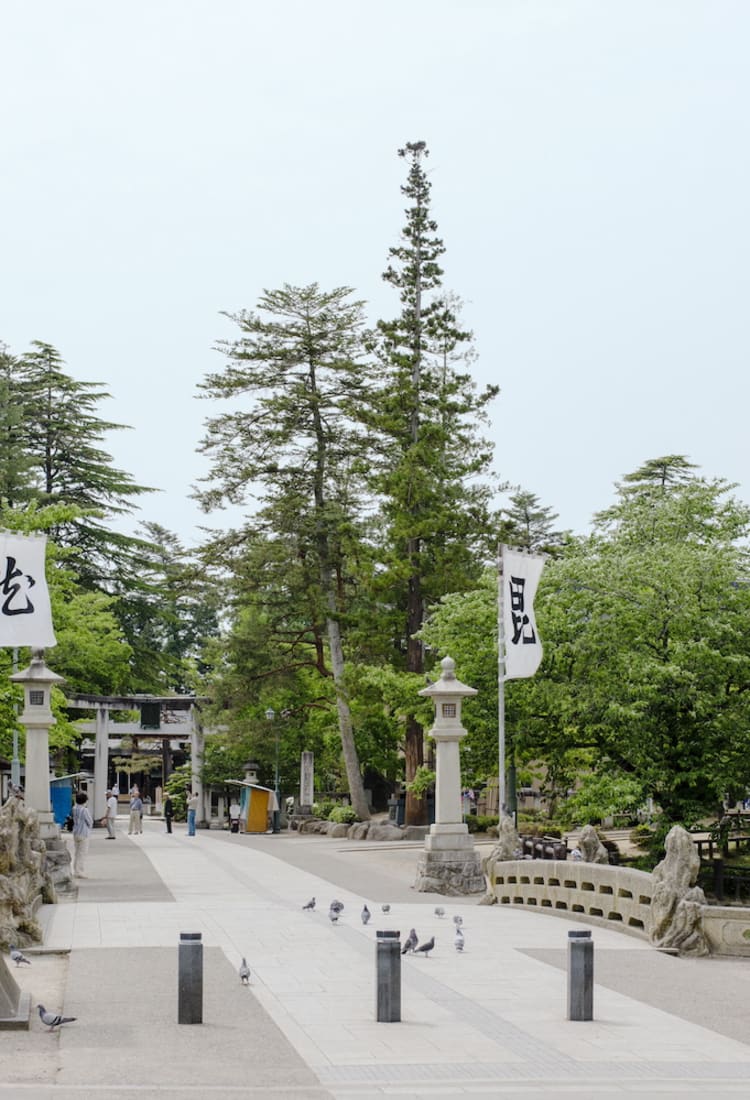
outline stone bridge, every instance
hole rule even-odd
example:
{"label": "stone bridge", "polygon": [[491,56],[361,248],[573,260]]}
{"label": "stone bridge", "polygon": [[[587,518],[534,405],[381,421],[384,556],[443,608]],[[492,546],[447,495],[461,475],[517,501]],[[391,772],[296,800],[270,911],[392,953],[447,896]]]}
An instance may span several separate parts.
{"label": "stone bridge", "polygon": [[[659,883],[653,874],[623,867],[592,863],[540,859],[534,860],[505,860],[494,865],[494,897],[498,904],[525,908],[620,930],[624,933],[653,941],[654,916],[652,912],[652,902]],[[697,907],[700,927],[711,955],[750,956],[750,908],[735,906],[720,907],[703,904]]]}

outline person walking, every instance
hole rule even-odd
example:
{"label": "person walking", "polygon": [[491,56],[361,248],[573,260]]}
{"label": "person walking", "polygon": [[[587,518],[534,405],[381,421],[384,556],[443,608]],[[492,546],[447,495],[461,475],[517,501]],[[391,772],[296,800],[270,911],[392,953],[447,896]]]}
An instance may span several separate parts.
{"label": "person walking", "polygon": [[78,792],[75,797],[75,803],[72,810],[73,824],[72,832],[73,840],[73,877],[86,878],[85,869],[86,856],[88,851],[90,834],[93,827],[93,820],[87,806],[88,796],[83,792]]}
{"label": "person walking", "polygon": [[187,823],[188,827],[187,836],[195,836],[196,824],[196,815],[199,804],[199,795],[194,791],[187,801]]}
{"label": "person walking", "polygon": [[107,793],[107,813],[102,817],[103,822],[107,827],[107,836],[103,839],[110,840],[114,840],[114,821],[118,814],[118,796],[109,791]]}
{"label": "person walking", "polygon": [[129,835],[142,833],[142,818],[143,804],[136,787],[136,792],[130,801],[130,814],[128,834]]}
{"label": "person walking", "polygon": [[172,822],[174,814],[173,805],[170,794],[165,792],[163,804],[163,814],[166,825],[166,832],[171,835],[172,832]]}

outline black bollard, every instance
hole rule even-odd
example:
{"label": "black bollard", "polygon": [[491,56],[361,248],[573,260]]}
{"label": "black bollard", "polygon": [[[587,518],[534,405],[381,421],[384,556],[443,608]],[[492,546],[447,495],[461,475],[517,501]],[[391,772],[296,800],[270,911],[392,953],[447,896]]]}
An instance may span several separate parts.
{"label": "black bollard", "polygon": [[377,1022],[401,1022],[401,948],[399,931],[376,931],[376,1012]]}
{"label": "black bollard", "polygon": [[202,1023],[203,993],[203,946],[201,940],[201,933],[181,933],[178,951],[178,1024]]}
{"label": "black bollard", "polygon": [[584,1021],[593,1019],[593,995],[594,947],[590,931],[569,931],[568,936],[568,1019],[572,1021]]}

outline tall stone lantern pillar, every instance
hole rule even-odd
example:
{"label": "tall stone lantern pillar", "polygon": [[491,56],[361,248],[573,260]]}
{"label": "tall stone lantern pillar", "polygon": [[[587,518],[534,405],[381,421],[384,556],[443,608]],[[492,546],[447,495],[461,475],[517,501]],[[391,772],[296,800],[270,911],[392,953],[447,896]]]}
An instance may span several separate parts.
{"label": "tall stone lantern pillar", "polygon": [[460,682],[455,676],[455,662],[447,655],[441,662],[441,675],[438,681],[421,690],[419,694],[433,699],[435,704],[435,722],[428,735],[436,742],[436,772],[435,821],[425,839],[425,847],[418,860],[415,888],[422,892],[434,892],[450,895],[461,895],[483,892],[485,887],[480,861],[467,826],[462,819],[461,780],[459,746],[467,731],[461,726],[461,707],[463,699],[477,694],[476,690]]}
{"label": "tall stone lantern pillar", "polygon": [[24,709],[17,720],[26,728],[26,755],[24,797],[26,805],[37,813],[42,838],[46,840],[58,836],[58,830],[51,811],[49,751],[49,730],[56,722],[51,710],[51,691],[54,684],[61,683],[64,678],[51,671],[45,664],[43,649],[36,649],[32,651],[31,663],[27,668],[10,676],[11,681],[21,684],[24,690]]}

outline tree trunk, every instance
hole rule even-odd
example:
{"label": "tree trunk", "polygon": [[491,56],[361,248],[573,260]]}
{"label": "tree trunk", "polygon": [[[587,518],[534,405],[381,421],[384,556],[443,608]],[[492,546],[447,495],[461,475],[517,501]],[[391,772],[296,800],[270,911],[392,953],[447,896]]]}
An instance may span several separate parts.
{"label": "tree trunk", "polygon": [[[423,617],[423,606],[419,568],[419,557],[420,543],[418,539],[409,540],[408,553],[413,564],[413,571],[409,581],[407,616],[407,671],[419,674],[424,672],[423,644],[413,636],[421,629]],[[405,775],[407,783],[413,780],[417,770],[424,762],[424,732],[421,725],[412,717],[407,720],[405,740]],[[426,797],[417,797],[407,790],[405,806],[405,825],[423,825],[428,823],[427,804]]]}
{"label": "tree trunk", "polygon": [[370,816],[354,740],[350,708],[344,682],[344,662],[339,625],[337,620],[329,616],[327,620],[327,627],[331,657],[331,663],[336,694],[339,729],[352,806],[361,821],[369,820]]}

